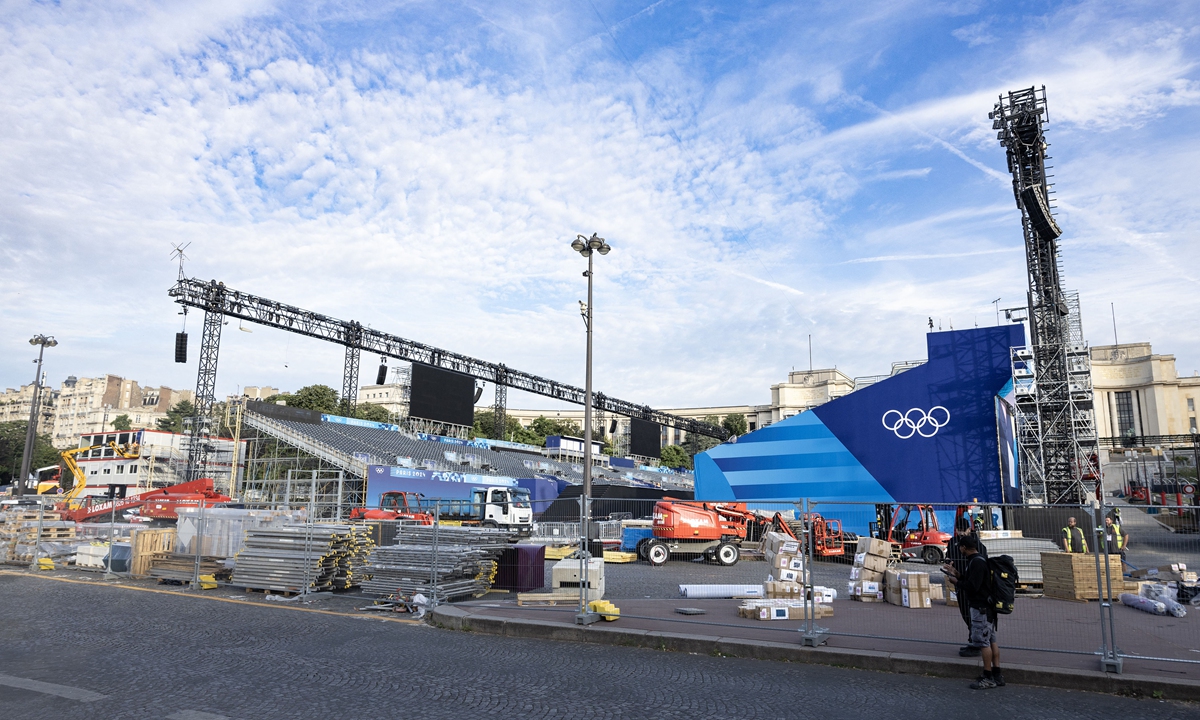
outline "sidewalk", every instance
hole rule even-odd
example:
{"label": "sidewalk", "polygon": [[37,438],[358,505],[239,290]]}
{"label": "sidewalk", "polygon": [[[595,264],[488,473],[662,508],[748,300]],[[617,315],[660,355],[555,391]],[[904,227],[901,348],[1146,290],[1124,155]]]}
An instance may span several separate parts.
{"label": "sidewalk", "polygon": [[[817,624],[835,631],[878,636],[899,635],[915,613],[943,613],[945,623],[920,623],[924,641],[831,635],[820,649],[801,646],[802,621],[757,621],[737,617],[737,600],[652,599],[616,601],[621,619],[582,627],[574,624],[575,607],[518,607],[513,599],[486,599],[438,607],[432,614],[432,622],[443,627],[508,636],[645,647],[673,651],[847,666],[873,670],[974,679],[982,666],[980,660],[957,657],[962,625],[955,608],[915,611],[888,605],[835,601],[835,617],[818,620]],[[1009,682],[1067,689],[1200,701],[1200,665],[1126,658],[1122,675],[1099,672],[1099,659],[1090,647],[1075,654],[1010,649],[1014,647],[1079,647],[1079,630],[1064,622],[1058,630],[1037,629],[1037,638],[1021,630],[1019,624],[1001,621],[1002,667]],[[1124,620],[1141,623],[1145,632],[1128,632],[1117,643],[1125,653],[1150,655],[1173,635],[1168,624],[1153,624],[1164,619],[1148,615]],[[674,611],[681,606],[706,610],[706,615],[685,616]]]}

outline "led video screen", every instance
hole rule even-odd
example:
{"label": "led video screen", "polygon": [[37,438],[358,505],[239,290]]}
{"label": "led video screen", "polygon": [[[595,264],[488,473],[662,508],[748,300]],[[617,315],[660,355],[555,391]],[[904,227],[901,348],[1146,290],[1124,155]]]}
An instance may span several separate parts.
{"label": "led video screen", "polygon": [[410,417],[464,426],[474,425],[475,380],[470,376],[413,362],[411,376]]}

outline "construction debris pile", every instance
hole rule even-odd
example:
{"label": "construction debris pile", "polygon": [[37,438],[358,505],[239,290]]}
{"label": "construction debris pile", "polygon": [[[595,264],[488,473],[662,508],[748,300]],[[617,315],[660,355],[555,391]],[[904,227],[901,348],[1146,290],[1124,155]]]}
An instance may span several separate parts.
{"label": "construction debris pile", "polygon": [[441,602],[484,594],[489,590],[495,577],[500,555],[509,545],[511,531],[470,527],[412,526],[402,526],[397,532],[396,545],[375,548],[371,553],[366,570],[372,577],[362,585],[364,593],[385,597],[401,597],[421,594]]}
{"label": "construction debris pile", "polygon": [[366,568],[368,557],[374,545],[365,529],[355,525],[318,525],[271,527],[246,530],[243,549],[236,555],[231,584],[242,588],[289,593],[342,590],[360,585],[370,577],[370,570]]}

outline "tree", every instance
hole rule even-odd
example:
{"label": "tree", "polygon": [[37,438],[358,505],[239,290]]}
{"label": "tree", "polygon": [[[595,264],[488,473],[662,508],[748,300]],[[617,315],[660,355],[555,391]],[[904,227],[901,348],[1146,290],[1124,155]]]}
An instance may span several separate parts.
{"label": "tree", "polygon": [[386,408],[377,404],[364,402],[357,405],[355,409],[354,417],[365,420],[376,422],[387,423],[390,419],[390,415]]}
{"label": "tree", "polygon": [[114,418],[111,423],[114,430],[119,431],[127,431],[131,430],[132,425],[130,417],[126,414],[121,414]]}
{"label": "tree", "polygon": [[183,423],[184,418],[191,417],[195,414],[195,409],[192,403],[187,400],[182,400],[167,411],[167,417],[158,419],[156,423],[158,429],[161,430],[176,433],[182,433],[184,428]]}
{"label": "tree", "polygon": [[[713,437],[705,435],[697,435],[696,440],[697,453],[705,451],[721,443],[720,441]],[[701,422],[714,428],[719,428],[722,426],[717,415],[707,415]],[[690,454],[692,445],[692,436],[689,434],[685,442],[685,446]]]}
{"label": "tree", "polygon": [[305,409],[328,414],[336,414],[339,406],[339,393],[331,387],[319,384],[304,387],[299,390],[287,400],[287,406]]}
{"label": "tree", "polygon": [[494,411],[476,411],[471,436],[473,438],[482,438],[503,440],[535,445],[544,445],[544,436],[539,436],[533,431],[522,426],[517,419],[506,415],[504,438],[494,438]]}
{"label": "tree", "polygon": [[[0,422],[0,483],[6,484],[11,483],[13,478],[19,476],[27,428],[27,421]],[[50,436],[39,432],[35,437],[31,470],[56,464],[60,458],[59,452],[53,447]]]}
{"label": "tree", "polygon": [[738,436],[745,435],[748,431],[748,424],[745,415],[741,413],[733,413],[725,417],[721,424],[730,434]]}
{"label": "tree", "polygon": [[672,468],[692,468],[692,459],[684,448],[677,445],[669,445],[661,449],[660,461],[662,465]]}

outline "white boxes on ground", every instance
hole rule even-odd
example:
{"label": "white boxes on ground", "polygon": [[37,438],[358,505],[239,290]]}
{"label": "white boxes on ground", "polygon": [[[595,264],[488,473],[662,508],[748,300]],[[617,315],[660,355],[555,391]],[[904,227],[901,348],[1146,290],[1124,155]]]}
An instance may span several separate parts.
{"label": "white boxes on ground", "polygon": [[[552,568],[552,592],[565,592],[578,589],[582,583],[580,575],[581,563],[580,559],[564,559],[557,562]],[[602,599],[605,591],[605,567],[604,560],[600,558],[592,558],[587,561],[587,585],[588,589],[586,595],[589,602]]]}
{"label": "white boxes on ground", "polygon": [[78,545],[76,549],[76,566],[81,567],[101,568],[105,567],[105,558],[107,557],[109,550],[108,544],[87,544],[85,545]]}

